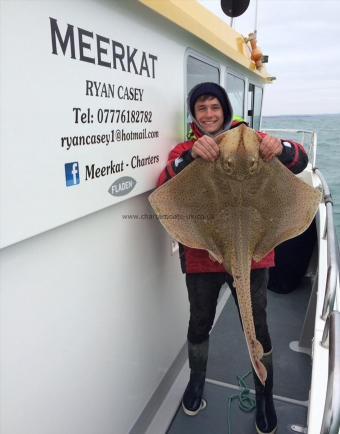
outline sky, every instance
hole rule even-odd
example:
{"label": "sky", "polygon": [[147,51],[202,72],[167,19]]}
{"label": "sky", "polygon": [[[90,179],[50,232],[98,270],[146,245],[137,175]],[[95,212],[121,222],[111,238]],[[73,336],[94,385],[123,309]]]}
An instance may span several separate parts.
{"label": "sky", "polygon": [[[340,0],[258,0],[257,35],[258,43],[264,55],[269,55],[269,62],[266,66],[269,73],[277,78],[274,84],[266,85],[263,109],[264,115],[340,113]],[[255,28],[255,10],[256,0],[250,0],[250,5],[247,11],[240,17],[233,20],[233,28],[244,35],[248,35]],[[221,10],[220,0],[199,0],[203,5],[230,24],[230,18],[226,17]]]}

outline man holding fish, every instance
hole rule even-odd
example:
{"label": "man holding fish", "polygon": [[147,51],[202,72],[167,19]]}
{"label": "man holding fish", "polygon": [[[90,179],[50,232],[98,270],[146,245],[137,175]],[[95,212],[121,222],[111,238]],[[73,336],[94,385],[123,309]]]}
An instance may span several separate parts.
{"label": "man holding fish", "polygon": [[[182,406],[185,413],[193,417],[207,405],[203,396],[208,356],[209,336],[214,320],[219,292],[223,284],[227,282],[240,312],[233,276],[227,272],[223,264],[216,260],[207,250],[190,248],[180,243],[180,257],[182,270],[186,275],[186,282],[190,306],[190,317],[187,337],[190,372],[190,380],[183,396]],[[167,165],[161,174],[158,182],[159,186],[175,176],[196,159],[202,159],[209,162],[215,162],[220,156],[220,148],[214,137],[239,126],[245,121],[232,122],[232,109],[228,96],[222,87],[214,83],[201,83],[191,90],[188,97],[188,108],[193,120],[190,140],[177,145],[170,153]],[[256,337],[263,348],[261,364],[266,372],[266,379],[254,371],[254,378],[256,394],[256,428],[259,433],[275,433],[277,428],[277,420],[273,399],[273,379],[272,346],[266,318],[267,288],[269,268],[275,266],[273,250],[258,262],[252,261],[250,279],[251,301]],[[270,162],[276,157],[294,173],[299,173],[307,166],[308,158],[302,146],[292,141],[284,141],[259,132],[259,154],[264,162]]]}

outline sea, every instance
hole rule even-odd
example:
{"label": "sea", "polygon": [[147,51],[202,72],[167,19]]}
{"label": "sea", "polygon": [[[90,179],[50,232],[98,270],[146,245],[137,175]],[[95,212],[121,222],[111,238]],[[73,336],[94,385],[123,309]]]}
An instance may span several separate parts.
{"label": "sea", "polygon": [[[272,129],[295,129],[312,131],[316,131],[317,135],[317,152],[316,165],[322,173],[325,178],[330,189],[334,205],[333,212],[337,235],[338,240],[340,240],[340,113],[338,114],[306,115],[266,116],[262,118],[261,130]],[[291,138],[301,142],[301,135],[287,134],[279,133],[280,138]],[[308,149],[310,141],[309,135],[305,135],[305,141],[304,146]]]}

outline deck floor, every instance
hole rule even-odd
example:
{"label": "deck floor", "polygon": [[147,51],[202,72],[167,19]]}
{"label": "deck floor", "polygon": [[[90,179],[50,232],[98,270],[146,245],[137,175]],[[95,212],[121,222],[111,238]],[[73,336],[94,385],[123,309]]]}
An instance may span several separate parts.
{"label": "deck floor", "polygon": [[[274,369],[274,393],[278,419],[278,434],[292,433],[291,425],[306,426],[307,414],[307,407],[311,374],[311,360],[309,355],[291,350],[289,344],[299,339],[310,294],[310,281],[306,278],[300,287],[295,291],[289,294],[279,294],[268,291],[268,321],[273,347]],[[208,403],[207,408],[194,417],[185,415],[180,405],[176,414],[167,432],[169,434],[228,434],[227,410],[228,406],[228,397],[236,394],[238,385],[237,376],[245,375],[250,369],[250,364],[245,341],[240,325],[236,307],[230,296],[211,334],[207,378],[204,395]],[[255,412],[245,413],[239,409],[237,399],[232,402],[231,419],[232,434],[240,434],[255,433],[254,422]],[[247,379],[247,383],[251,390],[255,387],[251,374]]]}

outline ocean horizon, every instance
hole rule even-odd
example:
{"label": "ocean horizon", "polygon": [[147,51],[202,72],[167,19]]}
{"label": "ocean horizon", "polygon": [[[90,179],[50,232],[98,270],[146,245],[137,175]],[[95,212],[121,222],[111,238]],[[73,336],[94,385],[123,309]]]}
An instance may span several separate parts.
{"label": "ocean horizon", "polygon": [[263,115],[263,118],[283,117],[313,117],[317,116],[318,117],[327,116],[340,115],[340,112],[336,112],[338,113],[332,113],[306,114],[289,114],[271,115]]}

